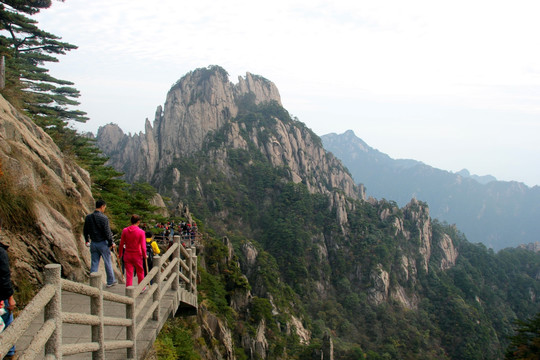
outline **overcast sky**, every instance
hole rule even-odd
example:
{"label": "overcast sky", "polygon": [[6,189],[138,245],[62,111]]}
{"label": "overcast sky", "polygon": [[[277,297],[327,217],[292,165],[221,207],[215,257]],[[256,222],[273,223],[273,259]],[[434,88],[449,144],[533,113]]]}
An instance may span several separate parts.
{"label": "overcast sky", "polygon": [[395,158],[411,158],[435,167],[456,172],[466,167],[473,174],[494,176],[501,180],[516,180],[531,186],[540,184],[540,1],[438,1],[286,0],[262,1],[158,0],[68,0],[59,2],[35,17],[42,28],[80,47],[49,68],[53,76],[73,81],[82,94],[80,107],[92,119],[78,129],[96,132],[100,126],[115,122],[127,133],[143,131],[145,119],[153,120],[156,107],[163,104],[170,86],[189,71],[210,65],[220,65],[229,73],[232,83],[247,72],[263,76],[277,85],[285,108],[319,135],[351,130],[371,146]]}

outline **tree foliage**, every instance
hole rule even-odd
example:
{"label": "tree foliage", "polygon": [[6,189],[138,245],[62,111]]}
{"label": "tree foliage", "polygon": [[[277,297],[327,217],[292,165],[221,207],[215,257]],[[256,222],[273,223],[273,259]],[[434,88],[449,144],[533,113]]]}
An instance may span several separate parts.
{"label": "tree foliage", "polygon": [[540,359],[540,311],[532,318],[524,321],[520,320],[516,321],[515,335],[510,338],[511,342],[505,355],[505,359],[516,359],[536,360]]}
{"label": "tree foliage", "polygon": [[71,81],[59,79],[51,75],[45,65],[52,62],[58,62],[57,56],[77,48],[76,46],[62,41],[60,37],[50,33],[38,27],[37,21],[29,17],[51,6],[51,0],[9,0],[0,2],[0,55],[5,57],[6,69],[5,88],[2,92],[8,101],[28,114],[36,123],[42,127],[57,140],[61,138],[63,133],[73,131],[67,127],[70,121],[84,122],[88,119],[85,112],[74,108],[80,104],[76,99],[81,95]]}
{"label": "tree foliage", "polygon": [[[83,111],[77,109],[79,103],[76,99],[81,95],[73,86],[73,82],[56,78],[51,75],[45,65],[58,61],[57,57],[77,48],[77,46],[61,41],[60,37],[43,30],[31,16],[51,6],[51,0],[0,0],[0,54],[6,58],[6,85],[2,92],[3,96],[12,104],[27,115],[48,133],[63,152],[89,171],[92,181],[92,191],[94,198],[102,198],[107,201],[114,230],[118,231],[128,224],[131,214],[136,213],[147,219],[159,217],[153,213],[157,209],[148,202],[157,191],[147,183],[128,184],[120,178],[123,174],[106,164],[107,159],[96,146],[94,138],[80,134],[70,126],[70,122],[84,122],[88,120]],[[10,201],[13,205],[5,209],[22,207],[25,203],[19,195],[18,202]],[[2,192],[6,196],[15,192]]]}

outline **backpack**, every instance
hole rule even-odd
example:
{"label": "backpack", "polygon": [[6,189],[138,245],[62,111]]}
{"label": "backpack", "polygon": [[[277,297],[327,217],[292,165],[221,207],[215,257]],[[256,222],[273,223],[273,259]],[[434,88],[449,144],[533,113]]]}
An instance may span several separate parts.
{"label": "backpack", "polygon": [[151,268],[152,265],[150,264],[153,264],[153,256],[152,241],[150,242],[146,242],[146,249],[148,266]]}

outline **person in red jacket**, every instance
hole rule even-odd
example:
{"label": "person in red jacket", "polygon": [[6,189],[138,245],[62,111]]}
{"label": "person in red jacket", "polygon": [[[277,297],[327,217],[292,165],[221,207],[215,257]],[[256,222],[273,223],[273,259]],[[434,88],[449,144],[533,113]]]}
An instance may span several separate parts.
{"label": "person in red jacket", "polygon": [[126,274],[126,287],[132,286],[133,282],[133,274],[135,269],[137,274],[138,282],[139,284],[144,278],[143,259],[147,257],[146,252],[146,245],[145,232],[139,228],[140,220],[141,222],[140,216],[136,215],[132,215],[131,220],[131,225],[123,229],[119,248],[120,254],[124,261]]}

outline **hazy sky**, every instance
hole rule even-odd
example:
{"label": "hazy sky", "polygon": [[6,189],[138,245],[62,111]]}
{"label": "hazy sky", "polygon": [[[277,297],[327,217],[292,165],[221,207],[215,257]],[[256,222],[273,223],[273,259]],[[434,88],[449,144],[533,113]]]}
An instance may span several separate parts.
{"label": "hazy sky", "polygon": [[82,94],[81,107],[92,120],[78,128],[95,132],[101,126],[114,121],[126,132],[143,132],[145,119],[153,120],[156,107],[164,103],[167,92],[174,83],[189,71],[210,65],[221,65],[235,84],[247,72],[263,76],[277,85],[285,108],[319,135],[351,129],[371,146],[395,158],[410,158],[453,172],[466,168],[473,174],[494,176],[501,180],[517,180],[532,186],[540,183],[540,1],[408,1],[276,0],[272,1],[146,0],[65,0],[35,16],[42,28],[80,47],[49,68],[53,76],[73,81]]}

